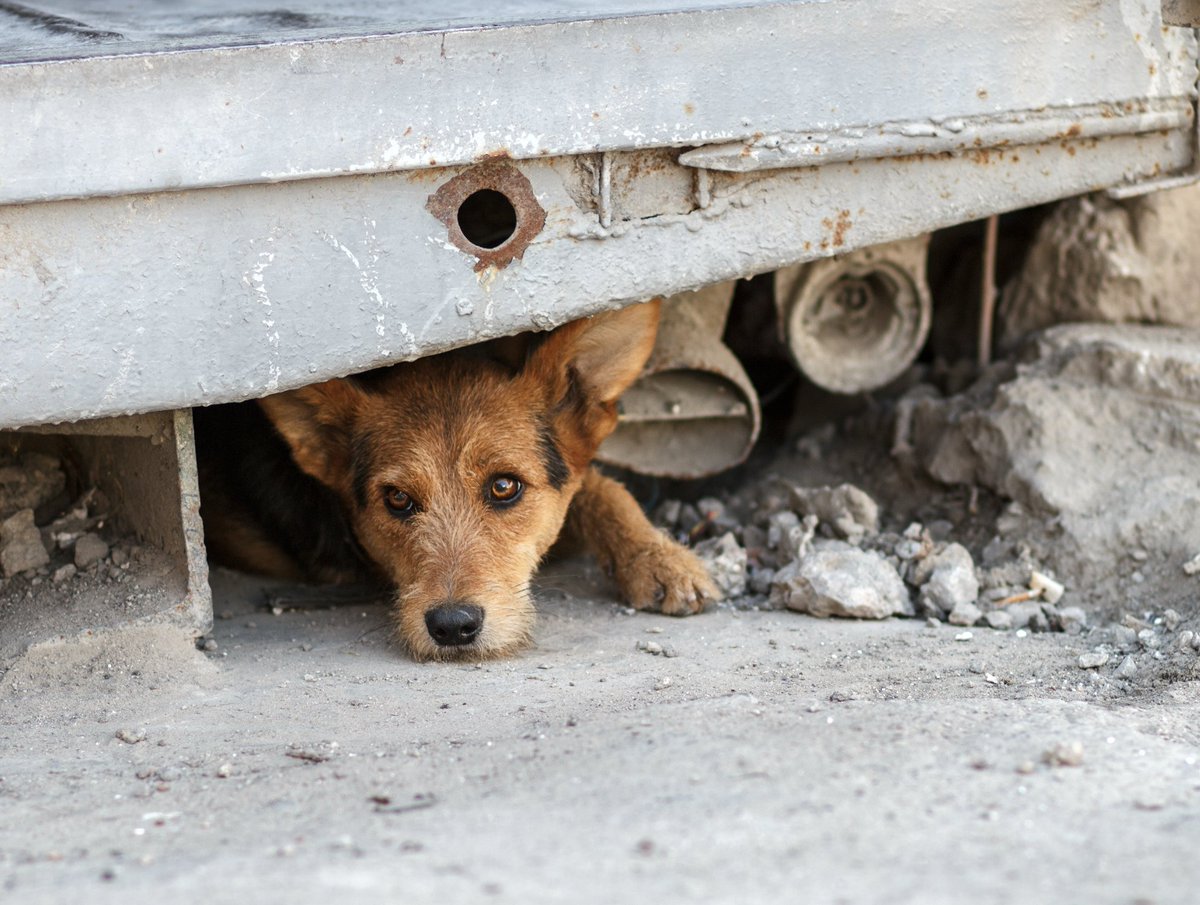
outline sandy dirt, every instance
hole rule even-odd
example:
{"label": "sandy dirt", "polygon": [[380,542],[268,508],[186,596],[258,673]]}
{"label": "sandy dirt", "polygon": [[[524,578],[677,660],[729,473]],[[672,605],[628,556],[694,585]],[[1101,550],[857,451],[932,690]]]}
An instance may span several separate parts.
{"label": "sandy dirt", "polygon": [[[71,657],[25,658],[4,677],[0,713],[0,890],[13,902],[377,902],[382,901],[675,902],[1193,902],[1200,877],[1200,688],[1191,682],[1136,689],[1076,662],[1092,645],[1087,637],[970,629],[905,620],[854,622],[724,608],[686,620],[630,613],[596,589],[606,585],[588,564],[571,559],[541,574],[537,646],[511,662],[417,665],[389,645],[383,605],[270,611],[256,583],[220,572],[214,575],[217,622],[206,654],[147,629],[96,641]],[[651,640],[675,657],[638,649]]]}

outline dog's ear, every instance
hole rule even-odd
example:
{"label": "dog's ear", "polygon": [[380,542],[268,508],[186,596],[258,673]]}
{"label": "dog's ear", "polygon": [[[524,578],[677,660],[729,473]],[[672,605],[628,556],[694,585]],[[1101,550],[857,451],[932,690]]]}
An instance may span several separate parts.
{"label": "dog's ear", "polygon": [[524,371],[544,384],[557,402],[572,392],[579,392],[590,402],[609,406],[636,380],[653,350],[659,319],[660,299],[648,302],[574,321],[555,330],[531,352]]}
{"label": "dog's ear", "polygon": [[260,399],[259,404],[290,449],[294,460],[301,470],[336,490],[347,490],[351,481],[351,445],[355,415],[364,397],[364,391],[349,379],[336,379]]}

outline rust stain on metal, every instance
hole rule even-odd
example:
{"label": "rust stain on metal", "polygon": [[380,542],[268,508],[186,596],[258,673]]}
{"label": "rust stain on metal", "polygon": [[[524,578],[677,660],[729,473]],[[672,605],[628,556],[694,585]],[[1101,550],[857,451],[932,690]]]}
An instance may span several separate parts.
{"label": "rust stain on metal", "polygon": [[[520,257],[545,225],[546,213],[538,201],[529,180],[514,165],[503,159],[493,159],[478,164],[462,172],[445,183],[427,200],[426,209],[447,227],[449,240],[456,247],[477,259],[474,269],[478,272],[488,267],[503,268]],[[485,190],[499,192],[510,202],[516,214],[516,225],[511,235],[499,245],[489,248],[472,243],[464,234],[459,222],[459,211],[465,201],[476,193]]]}
{"label": "rust stain on metal", "polygon": [[[846,232],[853,226],[849,210],[840,210],[837,215],[836,219],[824,218],[822,224],[832,235],[832,246],[836,248],[844,245]],[[822,241],[821,248],[827,248],[829,243]]]}

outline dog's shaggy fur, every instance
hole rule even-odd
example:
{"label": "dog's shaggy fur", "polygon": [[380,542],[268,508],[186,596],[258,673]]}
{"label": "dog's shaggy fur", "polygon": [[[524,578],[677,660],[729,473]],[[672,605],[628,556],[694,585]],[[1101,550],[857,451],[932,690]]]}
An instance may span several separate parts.
{"label": "dog's shaggy fur", "polygon": [[355,580],[372,573],[396,586],[394,613],[399,636],[417,659],[500,657],[527,643],[533,621],[529,579],[564,527],[579,537],[614,575],[622,595],[632,606],[680,616],[698,611],[718,594],[696,556],[655,530],[625,488],[589,467],[598,446],[617,424],[616,400],[640,373],[653,347],[658,318],[657,301],[574,322],[535,338],[515,356],[512,343],[442,354],[354,378],[334,380],[249,403],[196,411],[204,522],[210,554],[215,561],[257,572],[318,582]]}

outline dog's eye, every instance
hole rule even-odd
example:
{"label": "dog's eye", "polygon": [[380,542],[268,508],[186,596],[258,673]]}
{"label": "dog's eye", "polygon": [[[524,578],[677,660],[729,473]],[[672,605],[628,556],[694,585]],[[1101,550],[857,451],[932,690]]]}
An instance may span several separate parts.
{"label": "dog's eye", "polygon": [[391,514],[400,518],[408,518],[416,512],[416,505],[411,496],[398,488],[389,486],[384,489],[384,499],[385,505]]}
{"label": "dog's eye", "polygon": [[501,506],[510,505],[519,499],[523,490],[523,485],[519,479],[510,475],[501,475],[492,478],[486,492],[487,501],[492,504]]}

